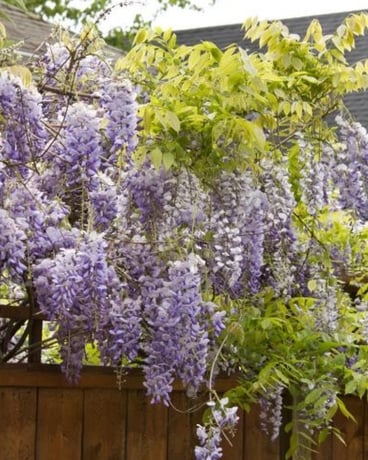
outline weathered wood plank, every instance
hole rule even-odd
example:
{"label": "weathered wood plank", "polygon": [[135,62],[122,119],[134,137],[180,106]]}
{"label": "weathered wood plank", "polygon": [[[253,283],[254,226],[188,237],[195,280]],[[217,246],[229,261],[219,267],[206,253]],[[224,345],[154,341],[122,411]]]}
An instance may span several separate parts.
{"label": "weathered wood plank", "polygon": [[149,400],[145,395],[144,391],[132,390],[128,392],[127,434],[127,451],[126,460],[135,460],[139,459],[150,460],[167,460],[167,435],[168,409],[162,404],[156,405],[152,405]]}
{"label": "weathered wood plank", "polygon": [[[71,385],[65,378],[60,370],[60,366],[34,363],[30,364],[18,364],[0,363],[0,386],[21,386],[53,388],[110,388],[112,389],[117,387],[117,379],[115,370],[111,368],[107,368],[100,366],[85,366],[82,371],[80,381],[75,385]],[[141,390],[143,387],[143,376],[141,371],[137,370],[132,370],[121,379],[121,389],[134,390]],[[226,391],[233,387],[235,379],[226,377],[219,376],[216,381],[216,389],[220,392]],[[183,391],[183,386],[180,381],[175,381],[172,388],[176,391]]]}
{"label": "weathered wood plank", "polygon": [[340,413],[335,416],[335,426],[340,429],[346,445],[342,444],[336,437],[333,437],[332,444],[332,460],[366,460],[364,456],[364,405],[360,399],[351,397],[343,398],[347,408],[355,418],[356,422],[346,418]]}
{"label": "weathered wood plank", "polygon": [[32,312],[29,307],[23,306],[16,306],[0,305],[0,318],[16,319],[20,319],[25,320],[32,318],[40,320],[45,320],[47,319],[46,315],[39,311],[35,312]]}
{"label": "weathered wood plank", "polygon": [[68,459],[77,460],[81,459],[83,408],[83,394],[82,390],[48,389],[39,389],[38,408],[37,433],[36,460],[64,460]]}
{"label": "weathered wood plank", "polygon": [[193,453],[191,443],[191,418],[190,411],[193,401],[187,398],[184,392],[177,392],[178,391],[172,393],[171,401],[173,406],[169,408],[168,419],[168,449],[167,458],[171,460],[193,460]]}
{"label": "weathered wood plank", "polygon": [[261,430],[259,414],[260,410],[258,406],[254,406],[245,418],[245,426],[244,447],[243,460],[279,460],[279,441],[277,440],[271,442],[268,436]]}
{"label": "weathered wood plank", "polygon": [[83,460],[125,460],[127,392],[107,389],[86,389],[84,392],[84,412],[83,435]]}
{"label": "weathered wood plank", "polygon": [[[194,447],[198,442],[195,434],[196,424],[201,422],[207,395],[194,400],[187,399],[183,391],[174,391],[172,403],[185,413],[159,405],[151,405],[142,387],[142,375],[138,372],[128,375],[123,385],[134,388],[120,393],[116,388],[115,374],[102,368],[90,368],[84,372],[86,378],[83,384],[75,387],[67,387],[64,380],[61,388],[57,387],[58,379],[63,378],[57,368],[31,366],[34,381],[31,387],[25,388],[24,367],[1,366],[0,379],[0,460],[50,460],[50,451],[54,460],[192,460]],[[336,425],[340,428],[347,444],[347,448],[332,436],[311,456],[312,460],[368,460],[368,410],[367,403],[356,398],[344,398],[345,403],[356,419],[357,424],[340,415],[336,417]],[[222,460],[282,460],[283,450],[278,441],[271,443],[266,435],[260,430],[259,409],[255,406],[249,415],[245,416],[231,447],[223,443],[224,455]],[[19,380],[14,388],[7,387],[2,376],[6,376],[5,369],[18,369],[12,373]],[[201,409],[192,413],[184,411],[192,406],[202,404]],[[44,388],[45,381],[54,384],[55,388]]]}
{"label": "weathered wood plank", "polygon": [[190,451],[192,454],[192,458],[195,458],[193,453],[196,445],[198,445],[198,440],[196,432],[197,424],[202,424],[203,420],[203,414],[207,407],[206,403],[208,399],[207,394],[202,395],[198,395],[200,396],[192,402],[193,407],[195,405],[196,409],[191,412],[190,421],[191,428],[190,431]]}
{"label": "weathered wood plank", "polygon": [[230,445],[224,438],[222,443],[223,453],[223,460],[243,460],[244,442],[244,438],[245,426],[244,428],[245,420],[245,412],[238,410],[239,419],[239,423],[236,429],[235,436],[229,436],[230,441],[232,445]]}
{"label": "weathered wood plank", "polygon": [[323,443],[319,445],[313,446],[313,449],[317,451],[312,453],[312,459],[310,460],[334,460],[332,456],[333,454],[333,442],[332,435],[330,435]]}
{"label": "weathered wood plank", "polygon": [[368,458],[368,402],[366,398],[364,398],[362,402],[363,406],[363,457],[364,459]]}
{"label": "weathered wood plank", "polygon": [[35,430],[37,391],[36,389],[20,388],[5,388],[0,388],[0,460],[34,460],[35,444]]}

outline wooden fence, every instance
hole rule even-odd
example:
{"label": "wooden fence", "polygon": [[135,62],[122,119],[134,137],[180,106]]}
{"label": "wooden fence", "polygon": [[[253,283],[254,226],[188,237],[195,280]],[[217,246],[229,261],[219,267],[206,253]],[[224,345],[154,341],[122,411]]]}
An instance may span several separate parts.
{"label": "wooden fence", "polygon": [[[193,450],[196,442],[195,425],[201,421],[202,411],[187,412],[194,400],[188,400],[179,386],[174,388],[173,401],[174,408],[150,404],[144,393],[141,374],[131,374],[123,380],[120,391],[117,387],[116,376],[107,370],[93,368],[84,370],[80,383],[76,386],[67,385],[57,366],[47,366],[34,364],[22,365],[5,364],[0,366],[0,460],[194,460]],[[347,398],[345,402],[356,419],[357,423],[339,416],[335,423],[342,429],[346,442],[346,447],[335,438],[328,439],[317,454],[313,454],[313,460],[368,460],[368,410],[366,402],[353,398]],[[249,414],[242,414],[238,430],[231,447],[224,442],[224,460],[283,460],[287,446],[286,437],[272,443],[261,431],[258,416],[258,410],[255,406]],[[225,391],[229,385],[229,380],[221,379],[217,382],[219,391]]]}

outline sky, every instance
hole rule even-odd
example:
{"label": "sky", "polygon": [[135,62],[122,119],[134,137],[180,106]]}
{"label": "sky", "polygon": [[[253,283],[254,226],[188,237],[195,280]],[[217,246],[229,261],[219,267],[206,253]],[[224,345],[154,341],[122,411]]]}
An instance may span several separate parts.
{"label": "sky", "polygon": [[[250,0],[216,0],[215,6],[210,6],[211,0],[197,0],[196,3],[204,8],[203,12],[198,12],[176,8],[171,8],[165,13],[156,18],[154,25],[175,30],[228,24],[241,23],[247,18],[256,16],[260,19],[278,19],[301,16],[310,16],[328,13],[368,9],[368,0]],[[114,9],[102,26],[105,30],[116,27],[129,25],[136,13],[141,13],[145,19],[151,19],[158,2],[153,0],[142,0],[127,7]]]}

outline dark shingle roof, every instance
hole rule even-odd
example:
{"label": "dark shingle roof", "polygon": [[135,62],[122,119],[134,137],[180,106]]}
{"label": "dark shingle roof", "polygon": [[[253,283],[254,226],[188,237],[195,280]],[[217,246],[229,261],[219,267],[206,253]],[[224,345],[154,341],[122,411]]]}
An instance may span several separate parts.
{"label": "dark shingle roof", "polygon": [[[221,48],[224,48],[232,44],[237,44],[251,52],[258,51],[258,44],[243,39],[244,32],[241,29],[241,24],[228,25],[176,31],[177,39],[178,44],[194,45],[203,41],[211,41]],[[322,26],[324,34],[329,34],[334,32],[347,16],[353,13],[358,13],[361,11],[350,11],[346,12],[336,13],[312,16],[294,18],[281,20],[288,27],[290,32],[304,36],[308,26],[313,19],[318,19]],[[349,94],[344,100],[352,115],[368,129],[368,92]],[[351,63],[368,58],[368,35],[356,38],[356,47],[347,56],[348,61]]]}
{"label": "dark shingle roof", "polygon": [[[0,1],[0,12],[4,17],[0,17],[0,22],[4,24],[7,32],[7,37],[12,41],[16,42],[21,42],[20,51],[27,54],[34,54],[38,52],[44,43],[49,41],[53,35],[55,25],[49,23],[44,21],[37,15],[21,10],[2,1]],[[124,53],[121,50],[110,46],[106,46],[110,57],[114,59],[119,57]]]}
{"label": "dark shingle roof", "polygon": [[33,54],[44,42],[48,40],[51,35],[54,26],[42,20],[38,16],[21,10],[4,2],[0,2],[0,11],[5,17],[0,17],[0,22],[3,23],[6,29],[8,38],[15,42],[23,42],[20,48],[22,52]]}
{"label": "dark shingle roof", "polygon": [[[256,43],[252,43],[248,40],[243,39],[244,34],[241,29],[242,25],[240,22],[236,24],[226,25],[174,31],[177,36],[178,44],[193,45],[205,41],[210,41],[214,43],[220,48],[224,48],[232,44],[237,44],[252,51],[258,49]],[[360,11],[352,11],[319,15],[284,19],[280,19],[289,29],[291,33],[295,33],[304,36],[308,26],[313,19],[318,19],[322,26],[324,34],[330,34],[339,26],[348,15],[362,12]],[[368,43],[368,38],[366,42]]]}

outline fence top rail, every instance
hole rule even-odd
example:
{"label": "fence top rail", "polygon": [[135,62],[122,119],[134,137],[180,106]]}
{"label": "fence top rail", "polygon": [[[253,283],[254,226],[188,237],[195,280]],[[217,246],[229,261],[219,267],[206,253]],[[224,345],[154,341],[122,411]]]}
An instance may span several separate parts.
{"label": "fence top rail", "polygon": [[[101,366],[85,366],[82,371],[80,379],[77,383],[71,383],[66,380],[65,376],[61,373],[60,366],[55,365],[32,363],[27,364],[5,363],[0,365],[0,387],[38,387],[79,389],[90,388],[98,388],[130,390],[142,390],[144,378],[141,370],[136,369],[130,370],[125,374],[119,375],[114,369]],[[226,391],[232,388],[236,382],[236,377],[218,376],[215,385],[216,390],[221,392]],[[176,391],[183,391],[183,386],[180,381],[175,381],[172,388]]]}

